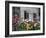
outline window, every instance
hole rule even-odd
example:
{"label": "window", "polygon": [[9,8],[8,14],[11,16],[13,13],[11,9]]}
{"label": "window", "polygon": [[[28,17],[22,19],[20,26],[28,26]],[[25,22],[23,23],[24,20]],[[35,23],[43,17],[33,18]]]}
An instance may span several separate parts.
{"label": "window", "polygon": [[29,19],[29,13],[26,12],[28,11],[24,11],[24,19]]}

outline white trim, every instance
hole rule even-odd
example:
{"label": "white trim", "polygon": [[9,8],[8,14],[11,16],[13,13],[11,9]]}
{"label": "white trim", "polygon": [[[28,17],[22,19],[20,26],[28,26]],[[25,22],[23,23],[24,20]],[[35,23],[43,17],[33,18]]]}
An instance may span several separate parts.
{"label": "white trim", "polygon": [[[9,4],[9,31],[11,35],[18,34],[27,34],[38,33],[43,33],[43,9],[42,5],[28,5],[24,4],[26,5],[22,4]],[[35,31],[12,31],[12,9],[13,5],[15,7],[34,7],[41,8],[41,12],[40,10],[41,16],[40,15],[41,20],[40,18],[40,26],[41,24],[40,28],[42,29]]]}

